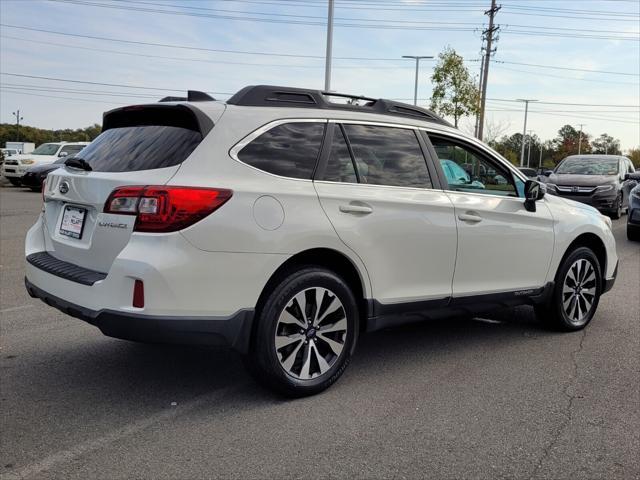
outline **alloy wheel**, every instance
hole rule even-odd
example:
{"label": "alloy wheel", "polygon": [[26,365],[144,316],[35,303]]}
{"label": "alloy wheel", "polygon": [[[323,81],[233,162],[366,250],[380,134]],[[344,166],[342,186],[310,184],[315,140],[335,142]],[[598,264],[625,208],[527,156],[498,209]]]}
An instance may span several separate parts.
{"label": "alloy wheel", "polygon": [[564,312],[569,320],[573,325],[580,326],[587,322],[596,297],[596,292],[597,282],[595,269],[593,265],[589,260],[583,258],[575,261],[567,272],[563,283],[562,298]]}
{"label": "alloy wheel", "polygon": [[274,340],[276,353],[280,365],[288,375],[301,380],[310,380],[325,374],[336,362],[344,349],[348,327],[345,309],[337,295],[327,288],[314,287],[303,290],[292,297],[281,312],[277,321]]}

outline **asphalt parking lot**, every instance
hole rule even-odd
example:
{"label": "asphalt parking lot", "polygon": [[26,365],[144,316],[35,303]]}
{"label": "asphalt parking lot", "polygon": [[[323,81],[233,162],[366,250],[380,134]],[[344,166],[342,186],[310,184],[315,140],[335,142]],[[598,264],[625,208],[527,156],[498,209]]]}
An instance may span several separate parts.
{"label": "asphalt parking lot", "polygon": [[570,334],[551,333],[538,326],[529,307],[505,310],[473,321],[441,321],[378,332],[361,337],[354,361],[340,381],[322,395],[294,401],[279,398],[252,383],[235,352],[219,349],[142,345],[104,337],[97,329],[54,310],[28,296],[23,286],[23,237],[41,209],[41,195],[0,182],[0,286],[1,341],[0,360],[0,478],[289,478],[640,478],[640,244],[627,241],[625,234],[626,217],[613,223],[621,262],[616,287],[602,298],[597,315],[586,331]]}

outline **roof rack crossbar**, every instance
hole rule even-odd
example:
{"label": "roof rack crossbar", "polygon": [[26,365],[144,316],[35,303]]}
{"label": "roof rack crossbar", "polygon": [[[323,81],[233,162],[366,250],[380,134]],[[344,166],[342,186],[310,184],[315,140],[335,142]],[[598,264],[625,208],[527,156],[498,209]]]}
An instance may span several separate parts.
{"label": "roof rack crossbar", "polygon": [[[332,109],[374,113],[395,116],[402,116],[414,118],[450,126],[451,124],[430,110],[420,107],[386,99],[376,99],[363,96],[309,89],[262,85],[245,87],[232,96],[226,103],[233,105],[250,106],[265,106],[280,107],[284,106],[306,108]],[[355,103],[338,103],[329,101],[331,97],[336,97],[366,101],[362,106]]]}

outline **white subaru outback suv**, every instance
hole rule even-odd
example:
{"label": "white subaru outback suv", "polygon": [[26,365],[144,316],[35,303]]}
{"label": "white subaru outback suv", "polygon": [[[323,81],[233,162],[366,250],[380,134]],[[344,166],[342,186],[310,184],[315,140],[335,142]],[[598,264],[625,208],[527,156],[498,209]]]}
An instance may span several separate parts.
{"label": "white subaru outback suv", "polygon": [[124,107],[105,113],[102,134],[73,159],[47,176],[42,213],[26,237],[26,288],[31,295],[68,314],[93,324],[108,336],[138,341],[229,345],[242,353],[256,378],[283,393],[296,396],[318,393],[336,381],[347,367],[359,334],[417,320],[474,314],[499,306],[532,304],[540,318],[556,328],[569,331],[581,329],[594,317],[600,295],[613,287],[618,263],[610,221],[591,207],[549,195],[486,145],[459,132],[431,111],[387,100],[352,97],[348,104],[339,102],[348,96],[285,87],[253,86],[244,88],[223,104],[199,92],[153,104]]}

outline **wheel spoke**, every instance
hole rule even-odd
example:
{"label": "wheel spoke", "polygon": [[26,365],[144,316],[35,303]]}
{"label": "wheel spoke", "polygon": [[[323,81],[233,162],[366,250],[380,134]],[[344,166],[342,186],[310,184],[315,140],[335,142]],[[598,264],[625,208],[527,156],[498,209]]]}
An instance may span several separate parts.
{"label": "wheel spoke", "polygon": [[329,370],[330,366],[318,350],[316,345],[312,344],[320,370],[320,374],[322,374]]}
{"label": "wheel spoke", "polygon": [[297,302],[301,312],[302,316],[302,320],[304,323],[305,328],[308,321],[306,307],[306,291],[301,291],[303,292],[300,292],[294,297]]}
{"label": "wheel spoke", "polygon": [[322,302],[324,298],[326,290],[322,288],[316,288],[315,291],[315,310],[313,318],[313,323],[315,326],[318,322],[319,324],[318,318],[320,314],[320,309],[322,305]]}
{"label": "wheel spoke", "polygon": [[343,348],[343,343],[340,343],[324,335],[324,332],[319,332],[317,338],[328,344],[328,345],[337,357],[340,354]]}
{"label": "wheel spoke", "polygon": [[287,372],[291,372],[291,370],[295,362],[297,356],[300,349],[304,344],[304,342],[300,342],[298,346],[294,349],[286,359],[287,360],[281,361],[281,362],[283,366],[287,371]]}
{"label": "wheel spoke", "polygon": [[318,332],[320,332],[324,334],[339,331],[346,331],[347,329],[347,322],[346,317],[343,317],[343,318],[339,320],[333,324],[325,327],[319,327]]}
{"label": "wheel spoke", "polygon": [[301,334],[294,334],[292,335],[277,335],[275,340],[276,350],[279,350],[284,347],[291,345],[296,342],[303,341],[305,335]]}
{"label": "wheel spoke", "polygon": [[[336,311],[340,308],[342,308],[342,305],[338,298],[334,296],[329,305],[325,310],[323,314],[320,318],[317,319],[316,325],[318,325],[328,316]],[[336,308],[333,307],[335,306]]]}
{"label": "wheel spoke", "polygon": [[279,323],[290,324],[297,325],[302,328],[306,328],[306,324],[302,322],[302,321],[298,319],[286,310],[283,310],[281,314],[279,319]]}
{"label": "wheel spoke", "polygon": [[307,344],[306,350],[304,354],[305,358],[300,374],[300,378],[307,379],[311,378],[310,370],[311,362],[312,344]]}

